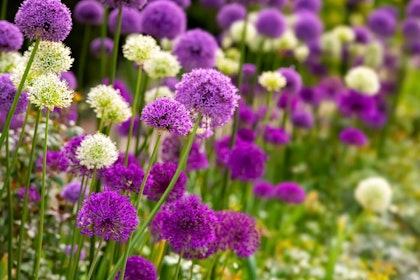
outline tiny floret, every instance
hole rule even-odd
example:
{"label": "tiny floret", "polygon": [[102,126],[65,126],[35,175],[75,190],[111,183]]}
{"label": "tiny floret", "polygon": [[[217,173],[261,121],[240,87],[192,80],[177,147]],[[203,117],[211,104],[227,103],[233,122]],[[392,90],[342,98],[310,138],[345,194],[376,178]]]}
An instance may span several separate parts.
{"label": "tiny floret", "polygon": [[168,52],[162,51],[158,51],[160,52],[155,52],[151,59],[146,60],[144,64],[144,69],[147,74],[153,79],[159,79],[167,77],[173,77],[177,75],[181,68],[180,64],[175,56]]}
{"label": "tiny floret", "polygon": [[80,161],[80,165],[87,167],[89,169],[99,169],[111,166],[118,158],[118,153],[117,149],[115,145],[110,138],[100,133],[96,133],[95,135],[90,135],[86,136],[80,144],[76,151],[76,158]]}
{"label": "tiny floret", "polygon": [[147,60],[151,59],[155,53],[155,52],[159,51],[159,47],[157,45],[156,41],[150,36],[143,35],[139,34],[135,34],[128,36],[126,42],[123,46],[123,54],[126,59],[133,61],[139,64],[143,64]]}
{"label": "tiny floret", "polygon": [[371,177],[360,182],[357,187],[355,191],[355,197],[358,202],[363,208],[376,212],[382,212],[386,210],[390,206],[392,197],[392,190],[388,182],[384,178],[380,177]]}
{"label": "tiny floret", "polygon": [[269,91],[277,91],[286,86],[286,80],[285,78],[280,72],[276,71],[268,71],[264,72],[260,75],[258,80],[260,85],[261,85],[266,89]]}
{"label": "tiny floret", "polygon": [[377,94],[380,88],[380,83],[379,78],[376,72],[370,68],[365,66],[360,66],[353,68],[349,71],[345,77],[345,82],[348,87],[357,91],[365,95],[373,95]]}

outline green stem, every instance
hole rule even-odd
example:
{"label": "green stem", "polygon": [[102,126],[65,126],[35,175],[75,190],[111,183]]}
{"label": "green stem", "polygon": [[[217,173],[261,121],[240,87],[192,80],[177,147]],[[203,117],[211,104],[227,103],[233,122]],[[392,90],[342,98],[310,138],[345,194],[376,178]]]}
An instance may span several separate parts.
{"label": "green stem", "polygon": [[44,224],[45,210],[45,204],[46,200],[45,195],[46,168],[47,141],[48,139],[48,128],[49,122],[50,110],[47,110],[46,115],[45,132],[44,136],[43,151],[43,163],[42,167],[41,188],[41,200],[40,221],[38,233],[38,240],[36,252],[36,257],[34,275],[34,279],[37,280],[39,271],[41,255],[42,251],[43,231]]}
{"label": "green stem", "polygon": [[118,11],[117,25],[116,28],[114,36],[114,43],[112,56],[111,65],[111,72],[109,80],[109,84],[112,85],[114,84],[115,77],[117,65],[118,52],[119,46],[120,33],[121,29],[122,17],[122,6],[119,6]]}
{"label": "green stem", "polygon": [[100,79],[102,79],[105,77],[106,59],[105,44],[104,42],[106,38],[107,34],[108,13],[108,8],[104,8],[104,19],[101,25],[101,46],[100,65]]}
{"label": "green stem", "polygon": [[0,20],[5,20],[7,15],[7,8],[8,0],[2,0],[2,4],[1,11]]}
{"label": "green stem", "polygon": [[183,254],[183,248],[180,253],[178,261],[176,266],[176,270],[174,279],[177,280],[178,278],[179,273],[181,265],[181,262]]}
{"label": "green stem", "polygon": [[225,270],[226,270],[227,265],[230,255],[230,251],[229,249],[226,253],[225,258],[222,269],[220,279],[223,280]]}
{"label": "green stem", "polygon": [[98,247],[95,252],[93,260],[88,273],[87,280],[90,280],[92,276],[96,263],[98,259],[99,253],[101,251],[101,247],[103,239],[100,239],[98,246]]}
{"label": "green stem", "polygon": [[342,243],[344,242],[345,236],[345,221],[343,218],[339,218],[337,228],[337,238],[335,244],[333,243],[331,248],[329,254],[328,262],[326,270],[326,275],[325,279],[330,280],[334,279],[334,276],[335,266],[337,262],[339,255],[341,251]]}
{"label": "green stem", "polygon": [[81,50],[79,63],[77,75],[77,82],[79,91],[83,90],[83,84],[84,72],[87,54],[89,41],[91,32],[91,27],[92,26],[88,25],[85,27],[82,45],[82,49]]}
{"label": "green stem", "polygon": [[7,137],[6,140],[6,179],[7,177],[5,184],[2,189],[7,188],[8,206],[8,258],[8,262],[7,266],[8,270],[8,279],[12,279],[13,256],[13,243],[12,245],[13,239],[13,202],[11,186],[10,182],[11,174],[11,168],[10,168],[8,163],[9,159],[9,137]]}
{"label": "green stem", "polygon": [[9,130],[12,118],[16,109],[17,105],[23,89],[27,77],[34,58],[40,42],[40,38],[38,36],[35,43],[29,59],[25,69],[24,73],[20,82],[15,96],[11,107],[7,115],[6,121],[2,130],[2,132],[0,136],[0,152],[1,150],[7,133],[5,133]]}
{"label": "green stem", "polygon": [[22,249],[23,237],[25,229],[25,225],[27,218],[28,214],[28,210],[29,190],[30,181],[34,159],[38,134],[38,130],[41,114],[40,109],[37,114],[32,142],[29,163],[27,168],[27,172],[25,180],[25,190],[23,206],[23,211],[20,225],[19,234],[19,238],[17,252],[17,262],[16,275],[16,279],[20,279],[21,268],[20,270],[22,255]]}

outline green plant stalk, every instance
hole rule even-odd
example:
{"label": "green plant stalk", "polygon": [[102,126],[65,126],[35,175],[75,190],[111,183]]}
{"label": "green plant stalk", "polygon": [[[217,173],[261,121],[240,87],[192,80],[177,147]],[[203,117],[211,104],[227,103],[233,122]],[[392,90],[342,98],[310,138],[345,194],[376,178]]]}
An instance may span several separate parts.
{"label": "green plant stalk", "polygon": [[11,121],[17,106],[20,97],[27,77],[34,58],[40,42],[40,38],[38,37],[35,42],[34,46],[24,72],[24,73],[20,82],[15,96],[11,107],[7,115],[7,117],[3,128],[0,137],[0,152],[2,148],[5,138],[10,127]]}
{"label": "green plant stalk", "polygon": [[23,205],[23,210],[20,227],[19,234],[19,238],[17,250],[17,262],[16,275],[16,279],[20,279],[21,267],[22,251],[22,247],[24,231],[25,227],[24,226],[26,222],[28,214],[29,187],[30,181],[30,177],[34,160],[37,139],[38,135],[37,133],[41,115],[40,109],[37,114],[34,130],[29,161],[29,163],[25,180],[25,191]]}
{"label": "green plant stalk", "polygon": [[[137,113],[140,114],[144,106],[145,101],[144,98],[144,94],[147,88],[148,80],[148,76],[145,72],[145,75],[142,75],[142,79],[140,93],[140,101],[139,99],[140,104],[139,104]],[[142,123],[143,122],[139,121],[138,128],[136,132],[135,156],[138,157],[140,153],[139,150],[140,140],[140,136],[142,128]]]}
{"label": "green plant stalk", "polygon": [[94,257],[92,262],[87,276],[87,280],[90,280],[92,276],[96,263],[98,259],[99,254],[101,250],[101,246],[103,241],[102,237],[99,242],[98,247],[95,252]]}
{"label": "green plant stalk", "polygon": [[112,56],[111,65],[111,71],[109,79],[109,83],[110,85],[114,85],[114,83],[116,72],[118,55],[119,43],[121,27],[122,19],[122,6],[119,6],[118,11],[117,25],[116,28],[114,36],[114,43]]}
{"label": "green plant stalk", "polygon": [[88,46],[90,37],[91,37],[91,28],[93,28],[89,25],[85,26],[85,27],[82,44],[77,75],[77,82],[79,91],[83,89],[83,86],[84,70],[86,62]]}
{"label": "green plant stalk", "polygon": [[225,254],[225,258],[221,272],[220,279],[221,280],[223,280],[224,274],[228,263],[229,257],[230,259],[231,251],[229,250],[227,250]]}
{"label": "green plant stalk", "polygon": [[[181,173],[186,162],[194,140],[196,134],[201,120],[201,113],[197,119],[193,128],[188,138],[187,144],[182,154],[176,171],[167,188],[164,193],[154,207],[142,225],[139,230],[135,235],[128,249],[129,253],[133,248],[132,248],[142,237],[151,221],[159,210],[169,194],[172,190]],[[107,279],[112,280],[115,276],[118,270],[123,264],[123,257],[118,260],[118,261],[110,274]]]}
{"label": "green plant stalk", "polygon": [[178,278],[179,273],[181,265],[181,262],[183,254],[183,249],[182,249],[179,255],[178,261],[176,266],[176,270],[174,280],[177,280]]}
{"label": "green plant stalk", "polygon": [[43,148],[43,162],[42,166],[41,189],[41,199],[40,220],[38,234],[38,240],[36,250],[36,257],[34,273],[34,279],[37,280],[38,278],[42,249],[43,233],[45,213],[45,205],[46,201],[45,197],[46,171],[46,158],[47,150],[48,130],[49,122],[50,110],[46,110],[46,117],[45,130]]}
{"label": "green plant stalk", "polygon": [[254,255],[251,256],[245,259],[243,259],[243,261],[246,267],[248,274],[248,279],[250,280],[254,280],[258,279],[257,276],[257,267],[255,257]]}
{"label": "green plant stalk", "polygon": [[2,0],[1,14],[0,19],[1,20],[5,20],[7,15],[7,8],[8,0]]}
{"label": "green plant stalk", "polygon": [[338,221],[337,230],[337,239],[336,243],[332,246],[329,252],[328,265],[327,263],[326,274],[325,280],[332,280],[334,275],[335,267],[336,264],[345,238],[345,220],[340,218]]}
{"label": "green plant stalk", "polygon": [[[11,169],[7,163],[6,168],[6,180],[5,184],[2,189],[7,188],[8,206],[8,261],[7,268],[8,272],[8,279],[12,279],[13,256],[13,243],[12,245],[13,239],[13,202],[11,186],[10,182],[11,174]],[[10,161],[9,160],[9,137],[7,137],[6,140],[6,162]]]}
{"label": "green plant stalk", "polygon": [[[100,65],[100,79],[102,79],[105,77],[106,59],[106,55],[104,43],[102,40],[101,46]],[[104,10],[104,17],[103,21],[101,25],[101,39],[103,40],[106,38],[107,34],[108,12],[109,14],[108,8],[105,7]]]}

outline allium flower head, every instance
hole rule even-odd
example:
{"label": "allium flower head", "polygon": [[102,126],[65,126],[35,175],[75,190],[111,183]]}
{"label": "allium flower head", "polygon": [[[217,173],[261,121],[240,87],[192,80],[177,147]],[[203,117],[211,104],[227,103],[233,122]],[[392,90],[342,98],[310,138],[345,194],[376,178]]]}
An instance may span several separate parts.
{"label": "allium flower head", "polygon": [[277,91],[286,86],[286,80],[285,78],[280,72],[276,71],[266,71],[261,74],[258,79],[259,84],[264,87],[267,91]]}
{"label": "allium flower head", "polygon": [[112,39],[108,38],[100,38],[93,39],[90,45],[90,52],[94,55],[98,57],[100,57],[102,52],[102,47],[104,48],[105,54],[105,55],[109,56],[112,54],[113,46],[114,44]]}
{"label": "allium flower head", "polygon": [[403,21],[401,29],[405,39],[412,39],[416,38],[420,36],[420,23],[419,19],[413,18],[408,18]]}
{"label": "allium flower head", "polygon": [[[132,256],[128,258],[124,275],[123,280],[158,280],[157,274],[157,270],[152,262],[140,256]],[[120,271],[116,274],[115,280],[120,280]]]}
{"label": "allium flower head", "polygon": [[160,130],[166,130],[172,133],[180,135],[184,135],[188,134],[191,129],[193,125],[188,112],[183,104],[173,99],[164,97],[157,99],[153,102],[145,106],[142,112],[141,119],[142,120],[149,125]]}
{"label": "allium flower head", "polygon": [[290,137],[286,131],[282,128],[277,128],[269,126],[266,126],[264,130],[263,138],[265,142],[275,145],[284,145],[290,142]]}
{"label": "allium flower head", "polygon": [[356,116],[360,117],[366,114],[370,114],[376,107],[376,102],[374,96],[368,96],[360,94],[358,91],[348,90],[339,96],[338,101],[339,109],[341,113],[347,117]]}
{"label": "allium flower head", "polygon": [[278,70],[281,74],[286,80],[286,84],[283,89],[283,91],[289,94],[296,94],[301,90],[302,86],[302,80],[300,74],[296,72],[293,68],[281,68]]}
{"label": "allium flower head", "polygon": [[219,27],[223,29],[229,29],[232,24],[236,21],[244,19],[246,14],[246,9],[243,5],[236,3],[230,3],[232,4],[223,5],[225,6],[221,7],[216,17]]}
{"label": "allium flower head", "polygon": [[265,181],[261,181],[256,183],[255,183],[253,187],[253,192],[255,196],[260,198],[267,199],[272,199],[274,196],[275,189],[273,185],[270,183]]}
{"label": "allium flower head", "polygon": [[238,43],[242,41],[242,36],[243,30],[246,26],[245,42],[249,43],[250,42],[256,39],[257,33],[256,29],[253,24],[248,21],[246,22],[243,20],[239,20],[234,22],[230,25],[229,31],[229,35],[233,41]]}
{"label": "allium flower head", "polygon": [[74,92],[68,88],[66,81],[61,81],[57,74],[50,73],[48,74],[42,75],[35,79],[33,83],[28,88],[28,97],[30,102],[40,109],[48,108],[51,112],[55,108],[65,108],[70,106],[72,102],[73,98]]}
{"label": "allium flower head", "polygon": [[60,80],[65,81],[70,89],[76,90],[77,88],[77,80],[73,72],[71,71],[65,71],[67,72],[62,72],[60,75]]}
{"label": "allium flower head", "polygon": [[[63,172],[67,170],[68,166],[68,162],[61,151],[57,151],[47,150],[46,157],[46,170],[47,174],[53,174],[59,172]],[[37,162],[37,166],[38,170],[42,170],[43,164],[43,155],[42,155],[38,158]]]}
{"label": "allium flower head", "polygon": [[392,198],[392,190],[388,182],[384,178],[380,177],[372,177],[361,181],[357,186],[355,193],[355,197],[358,202],[363,208],[376,212],[382,212],[386,210],[390,206]]}
{"label": "allium flower head", "polygon": [[82,186],[81,182],[75,181],[73,182],[71,182],[64,186],[60,194],[64,199],[72,203],[77,203],[82,191]]}
{"label": "allium flower head", "polygon": [[82,24],[95,25],[99,25],[102,23],[104,15],[104,9],[102,5],[96,1],[94,0],[83,0],[79,2],[75,5],[74,12],[74,17],[78,22]]}
{"label": "allium flower head", "polygon": [[322,0],[296,0],[294,1],[293,2],[293,10],[296,14],[296,12],[306,11],[310,12],[317,13],[321,10],[322,6]]}
{"label": "allium flower head", "polygon": [[379,36],[385,37],[392,36],[395,32],[397,25],[397,18],[393,15],[387,10],[383,8],[379,8],[379,9],[372,11],[369,15],[367,20],[367,24],[368,26],[371,30],[373,32]]}
{"label": "allium flower head", "polygon": [[12,51],[14,52],[1,52],[0,50],[0,73],[11,73],[15,72],[17,68],[20,69],[20,65],[25,65],[25,62],[22,55],[18,52]]}
{"label": "allium flower head", "polygon": [[[16,94],[17,90],[13,83],[9,74],[0,74],[0,112],[9,112]],[[23,92],[20,97],[18,101],[16,109],[14,114],[19,114],[25,112],[28,104],[28,97],[26,92]]]}
{"label": "allium flower head", "polygon": [[80,161],[80,165],[87,167],[89,169],[99,169],[103,168],[108,167],[114,163],[118,158],[118,153],[117,149],[115,145],[110,138],[100,133],[96,133],[95,135],[89,135],[84,138],[80,144],[76,151],[76,158]]}
{"label": "allium flower head", "polygon": [[339,138],[342,143],[353,146],[362,146],[366,145],[368,140],[365,134],[360,130],[356,128],[344,128],[340,133]]}
{"label": "allium flower head", "polygon": [[306,109],[300,108],[293,110],[291,116],[291,120],[294,126],[304,129],[309,129],[313,127],[314,123],[314,118],[311,112]]}
{"label": "allium flower head", "polygon": [[144,69],[147,74],[153,79],[159,79],[167,77],[173,77],[177,75],[181,67],[176,57],[170,53],[163,51],[158,51],[160,52],[155,52],[153,56],[149,59],[145,61],[144,65]]}
{"label": "allium flower head", "polygon": [[[137,193],[138,194],[145,174],[138,164],[133,162],[129,163],[126,168],[124,164],[117,161],[114,164],[100,172],[100,177],[107,190],[118,191],[125,190]],[[149,186],[152,182],[150,175],[146,182],[146,186]]]}
{"label": "allium flower head", "polygon": [[309,42],[314,41],[319,38],[323,31],[323,25],[321,21],[318,16],[312,13],[308,12],[301,12],[298,16],[296,21],[294,25],[294,29],[296,37],[300,40],[304,42]]}
{"label": "allium flower head", "polygon": [[146,4],[147,2],[147,0],[100,0],[98,1],[108,7],[115,8],[121,7],[119,6],[133,8],[141,10]]}
{"label": "allium flower head", "polygon": [[306,195],[304,189],[296,183],[294,182],[283,182],[278,185],[275,190],[275,197],[276,197],[282,201],[287,203],[294,204],[298,204],[302,203],[305,199]]}
{"label": "allium flower head", "polygon": [[283,15],[279,11],[278,9],[274,8],[268,8],[259,12],[258,17],[255,23],[256,28],[259,34],[265,36],[269,38],[278,38],[285,32],[287,25],[286,21]]}
{"label": "allium flower head", "polygon": [[[41,197],[39,192],[36,187],[32,186],[31,185],[28,189],[28,201],[31,202],[37,202],[41,200]],[[23,200],[24,198],[25,193],[26,189],[25,187],[21,187],[18,191],[17,196],[21,199]]]}
{"label": "allium flower head", "polygon": [[26,37],[33,40],[39,37],[43,40],[56,42],[63,41],[67,36],[69,34],[72,27],[71,14],[67,6],[62,3],[58,0],[25,0],[21,5],[15,17],[15,23]]}
{"label": "allium flower head", "polygon": [[176,86],[175,100],[176,100],[185,105],[185,106],[192,114],[195,118],[198,114],[202,114],[203,118],[208,120],[211,128],[217,128],[227,123],[232,117],[235,109],[238,105],[239,95],[237,95],[237,89],[228,77],[213,69],[195,69],[189,73],[183,75],[182,79]]}
{"label": "allium flower head", "polygon": [[408,5],[406,5],[406,9],[405,9],[407,16],[408,16],[416,18],[420,18],[420,1],[418,0],[413,0],[409,1]]}
{"label": "allium flower head", "polygon": [[[141,14],[136,8],[122,7],[122,20],[121,25],[120,34],[125,35],[136,33],[141,33]],[[114,34],[116,30],[118,19],[118,8],[110,11],[108,22],[108,26],[110,33]]]}
{"label": "allium flower head", "polygon": [[135,230],[138,224],[137,211],[130,202],[129,198],[110,191],[106,191],[101,193],[93,193],[89,198],[85,200],[81,209],[78,214],[77,221],[78,227],[82,229],[81,234],[87,234],[90,238],[94,235],[106,240],[113,239],[118,242],[125,241],[129,238],[131,232]]}
{"label": "allium flower head", "polygon": [[135,34],[128,36],[126,42],[123,46],[123,54],[126,59],[133,61],[139,64],[143,64],[146,61],[152,58],[155,54],[155,53],[159,51],[159,47],[156,42],[152,37],[139,34]]}
{"label": "allium flower head", "polygon": [[23,36],[21,32],[18,27],[11,23],[5,20],[0,20],[0,52],[7,52],[18,51],[21,47],[23,43]]}
{"label": "allium flower head", "polygon": [[357,91],[365,95],[373,95],[377,94],[380,88],[380,83],[378,75],[375,71],[368,67],[364,66],[358,66],[353,68],[349,71],[345,77],[345,82],[348,87]]}

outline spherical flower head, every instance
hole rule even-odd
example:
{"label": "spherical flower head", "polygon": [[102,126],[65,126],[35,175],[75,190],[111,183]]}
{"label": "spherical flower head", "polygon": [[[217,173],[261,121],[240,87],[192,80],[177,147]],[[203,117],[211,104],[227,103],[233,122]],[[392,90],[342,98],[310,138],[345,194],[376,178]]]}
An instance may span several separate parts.
{"label": "spherical flower head", "polygon": [[[63,172],[67,170],[68,166],[68,162],[61,151],[57,151],[47,150],[46,157],[46,170],[47,174],[53,174],[59,172]],[[37,163],[37,167],[41,172],[43,165],[43,155],[41,155],[38,159]]]}
{"label": "spherical flower head", "polygon": [[280,72],[276,71],[266,71],[261,74],[258,79],[259,84],[265,88],[268,91],[272,92],[277,91],[284,87],[285,87],[287,82],[285,78]]}
{"label": "spherical flower head", "polygon": [[225,5],[218,11],[216,18],[219,27],[225,30],[229,29],[232,24],[236,21],[244,19],[246,14],[246,9],[243,5],[236,3],[233,3]]}
{"label": "spherical flower head", "polygon": [[353,68],[349,71],[345,77],[345,82],[348,88],[358,91],[362,94],[370,96],[374,95],[378,93],[380,88],[380,83],[378,75],[375,71],[370,68],[366,66],[358,66]]}
{"label": "spherical flower head", "polygon": [[143,64],[146,61],[152,58],[159,50],[159,48],[156,42],[152,37],[139,34],[135,34],[128,36],[126,42],[123,46],[123,54],[126,59],[133,61],[139,64]]}
{"label": "spherical flower head", "polygon": [[270,183],[265,181],[261,181],[256,183],[255,183],[253,187],[253,193],[256,197],[264,199],[272,199],[274,196],[275,187]]}
{"label": "spherical flower head", "polygon": [[293,1],[293,10],[295,13],[298,12],[305,11],[310,12],[317,13],[321,10],[322,6],[322,1],[320,0],[297,0]]}
{"label": "spherical flower head", "polygon": [[318,106],[321,101],[323,96],[322,97],[323,92],[319,91],[319,89],[315,87],[302,87],[299,93],[299,96],[302,101],[306,103],[314,106]]}
{"label": "spherical flower head", "polygon": [[217,234],[220,237],[219,242],[219,246],[221,250],[225,250],[229,249],[234,252],[235,252],[238,257],[244,258],[251,257],[260,246],[260,233],[256,226],[256,221],[252,217],[240,212],[236,212],[228,210],[216,212],[216,216],[219,221],[218,225]]}
{"label": "spherical flower head", "polygon": [[95,25],[99,25],[102,23],[104,16],[104,9],[102,5],[96,1],[94,0],[83,0],[79,2],[75,5],[74,12],[74,17],[76,21],[82,24]]}
{"label": "spherical flower head", "polygon": [[387,180],[381,177],[372,177],[364,180],[359,183],[355,191],[355,197],[359,204],[365,209],[376,212],[382,212],[388,209],[391,203],[392,197],[392,190],[390,185]]}
{"label": "spherical flower head", "polygon": [[71,203],[77,203],[81,194],[82,190],[82,186],[81,182],[75,181],[73,182],[71,182],[64,186],[60,194],[65,200]]}
{"label": "spherical flower head", "polygon": [[147,74],[153,79],[159,79],[167,77],[172,77],[177,75],[181,68],[180,64],[175,56],[168,52],[163,51],[159,51],[154,53],[154,55],[149,59],[145,61],[144,65],[144,69]]}
{"label": "spherical flower head", "polygon": [[[191,0],[168,0],[172,2],[173,2],[183,9],[185,10],[187,8],[191,5]],[[156,1],[160,1],[158,0],[152,0],[148,1],[148,3]]]}
{"label": "spherical flower head", "polygon": [[251,22],[242,20],[237,20],[231,24],[229,30],[229,34],[231,38],[234,42],[240,43],[242,40],[243,29],[246,28],[245,38],[245,42],[249,43],[256,39],[257,34],[257,30]]}
{"label": "spherical flower head", "polygon": [[22,55],[18,52],[1,52],[0,50],[0,73],[12,73],[17,70],[15,69],[20,69],[26,66],[25,62]]}
{"label": "spherical flower head", "polygon": [[40,109],[48,108],[51,112],[55,108],[65,108],[70,106],[72,102],[73,98],[74,92],[68,88],[66,81],[61,81],[57,75],[53,73],[43,75],[39,76],[28,88],[28,97],[30,102]]}
{"label": "spherical flower head", "polygon": [[[122,20],[121,25],[120,34],[127,35],[133,33],[141,33],[141,14],[136,8],[122,7]],[[108,26],[110,33],[115,34],[118,18],[118,9],[115,9],[110,12],[108,22]]]}
{"label": "spherical flower head", "polygon": [[190,71],[195,68],[211,68],[215,66],[216,56],[216,51],[218,48],[217,43],[214,37],[209,33],[203,30],[199,29],[193,29],[182,34],[177,41],[174,46],[173,52],[178,59],[182,66],[185,70]]}
{"label": "spherical flower head", "polygon": [[201,203],[199,198],[195,196],[185,196],[169,204],[163,206],[161,212],[163,212],[161,223],[160,233],[162,238],[167,240],[176,252],[187,251],[205,247],[207,245],[215,239],[215,225],[217,221],[215,214],[207,205]]}
{"label": "spherical flower head", "polygon": [[367,27],[363,26],[356,26],[352,28],[355,36],[355,41],[356,43],[365,44],[369,43],[371,40],[372,35],[370,31]]}
{"label": "spherical flower head", "polygon": [[[40,196],[39,192],[36,187],[32,186],[31,185],[28,189],[28,201],[31,202],[37,202],[41,200],[41,196]],[[22,201],[24,198],[26,189],[25,187],[21,187],[18,191],[17,195]]]}
{"label": "spherical flower head", "polygon": [[333,29],[332,32],[342,43],[349,43],[354,41],[355,39],[355,33],[353,29],[351,27],[342,25],[343,26],[338,26]]}
{"label": "spherical flower head", "polygon": [[26,38],[33,40],[38,37],[42,40],[57,42],[62,41],[68,36],[72,27],[71,13],[67,6],[56,0],[25,0],[19,8],[15,18],[15,22]]}
{"label": "spherical flower head", "polygon": [[159,98],[164,98],[162,97],[170,98],[174,99],[174,93],[169,87],[165,86],[158,86],[158,87],[150,89],[151,90],[146,91],[145,96],[145,100],[146,104],[152,103],[154,101]]}
{"label": "spherical flower head", "polygon": [[[55,42],[41,41],[37,51],[31,67],[31,71],[39,75],[46,73],[59,73],[67,71],[70,69],[74,60],[71,56],[71,52],[70,48],[66,47],[62,42]],[[31,45],[28,49],[24,54],[24,58],[28,61],[33,49],[34,45]]]}
{"label": "spherical flower head", "polygon": [[[11,79],[11,76],[8,74],[0,74],[0,111],[8,113],[11,108],[13,101],[15,97],[17,90]],[[27,108],[28,104],[28,97],[26,92],[22,92],[22,93],[18,101],[16,109],[14,115],[19,114],[25,112]]]}
{"label": "spherical flower head", "polygon": [[112,39],[108,38],[97,38],[93,40],[92,41],[90,45],[90,51],[94,56],[99,57],[101,56],[102,52],[102,48],[104,48],[105,55],[107,56],[111,56],[113,50],[113,46],[114,44]]}
{"label": "spherical flower head", "polygon": [[395,17],[391,14],[385,9],[381,8],[371,12],[367,20],[367,24],[371,31],[375,33],[377,35],[383,37],[387,37],[391,36],[395,33],[397,25],[397,18]]}
{"label": "spherical flower head", "polygon": [[5,20],[0,20],[0,51],[3,52],[7,52],[18,51],[21,47],[23,43],[23,36],[21,32],[17,26]]}
{"label": "spherical flower head", "polygon": [[100,0],[98,1],[108,7],[114,8],[123,7],[127,7],[136,9],[140,10],[146,5],[147,1],[148,0]]}
{"label": "spherical flower head", "polygon": [[360,130],[356,128],[344,128],[340,133],[339,138],[341,142],[347,145],[354,146],[363,146],[367,144],[368,140],[365,134]]}
{"label": "spherical flower head", "polygon": [[420,1],[418,0],[411,0],[406,6],[405,11],[407,15],[407,16],[411,17],[420,18]]}
{"label": "spherical flower head", "polygon": [[89,169],[99,169],[108,167],[114,163],[118,157],[118,153],[117,149],[115,145],[110,138],[100,133],[96,133],[95,135],[90,135],[86,136],[80,144],[76,151],[76,158],[80,161],[80,165],[87,167]]}
{"label": "spherical flower head", "polygon": [[141,14],[141,24],[142,32],[146,34],[150,35],[157,39],[167,38],[168,39],[174,39],[185,31],[186,27],[186,15],[183,9],[173,2],[165,0],[159,0],[148,4]]}
{"label": "spherical flower head", "polygon": [[283,88],[283,91],[289,94],[296,94],[301,90],[302,86],[302,80],[300,74],[298,73],[292,68],[286,67],[288,68],[281,68],[277,71],[286,79],[286,84]]}
{"label": "spherical flower head", "polygon": [[237,88],[232,84],[231,79],[216,70],[210,69],[195,69],[189,73],[183,75],[182,79],[176,86],[175,100],[176,100],[185,105],[186,109],[190,111],[192,116],[195,117],[200,113],[205,120],[208,120],[211,128],[216,128],[222,126],[228,122],[232,117],[235,109],[238,105],[238,101],[240,97],[237,93]]}
{"label": "spherical flower head", "polygon": [[288,133],[282,128],[277,128],[270,126],[266,126],[264,130],[263,138],[265,142],[275,145],[284,145],[290,142],[290,137]]}
{"label": "spherical flower head", "polygon": [[[157,272],[156,268],[152,262],[140,256],[132,256],[127,259],[126,267],[123,279],[126,280],[158,280]],[[116,274],[115,280],[120,280],[120,271]]]}
{"label": "spherical flower head", "polygon": [[274,192],[274,196],[280,200],[286,203],[293,204],[300,204],[304,201],[306,196],[305,191],[301,186],[294,182],[281,182],[276,188]]}
{"label": "spherical flower head", "polygon": [[[151,169],[150,174],[152,177],[152,183],[145,187],[144,192],[148,199],[154,201],[158,201],[161,197],[168,187],[171,180],[175,173],[177,168],[177,164],[169,162],[161,164],[159,163],[154,164]],[[184,195],[186,188],[186,184],[188,179],[184,171],[182,171],[173,188],[169,194],[166,199],[167,202],[171,202],[180,199]]]}
{"label": "spherical flower head", "polygon": [[369,96],[363,95],[358,92],[353,90],[350,90],[339,96],[338,101],[339,109],[342,114],[347,117],[357,116],[360,117],[371,112],[371,111],[375,110],[376,106],[376,102],[375,101],[374,96]]}
{"label": "spherical flower head", "polygon": [[275,8],[268,8],[259,12],[258,17],[255,23],[256,28],[259,34],[265,36],[269,38],[278,38],[285,32],[287,25],[286,21],[283,15]]}
{"label": "spherical flower head", "polygon": [[313,127],[314,123],[314,118],[311,112],[305,109],[301,108],[292,111],[291,120],[294,126],[304,129],[309,129]]}
{"label": "spherical flower head", "polygon": [[294,25],[294,29],[296,37],[300,40],[304,42],[309,42],[314,41],[319,38],[323,31],[323,25],[321,21],[318,16],[312,13],[308,12],[301,12],[298,16],[296,21]]}
{"label": "spherical flower head", "polygon": [[[100,177],[107,190],[118,191],[124,190],[134,192],[138,194],[145,174],[138,164],[134,162],[129,163],[126,168],[124,164],[117,161],[112,165],[108,168],[104,169],[100,172]],[[152,184],[152,180],[150,175],[146,182],[146,186]]]}
{"label": "spherical flower head", "polygon": [[162,97],[157,99],[153,102],[145,106],[142,112],[141,119],[147,124],[159,130],[167,131],[174,134],[180,135],[184,135],[188,134],[191,129],[193,125],[191,119],[187,110],[184,105],[174,99]]}
{"label": "spherical flower head", "polygon": [[127,240],[132,232],[136,229],[138,222],[137,211],[130,202],[129,198],[110,191],[106,191],[101,193],[92,193],[90,197],[84,201],[83,205],[78,214],[77,221],[77,226],[82,229],[81,234],[87,234],[90,238],[94,235],[106,240],[113,239],[118,242],[122,242]]}
{"label": "spherical flower head", "polygon": [[265,166],[265,162],[267,161],[268,157],[262,149],[256,145],[252,143],[240,141],[233,147],[230,153],[227,163],[228,168],[230,169],[232,178],[242,181],[250,181],[258,179],[264,174]]}
{"label": "spherical flower head", "polygon": [[402,32],[406,39],[410,40],[420,36],[420,20],[416,18],[408,18],[403,21],[401,29],[402,29]]}

